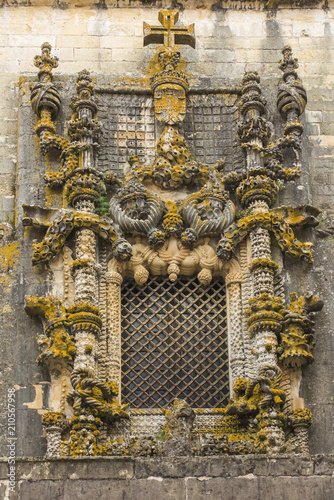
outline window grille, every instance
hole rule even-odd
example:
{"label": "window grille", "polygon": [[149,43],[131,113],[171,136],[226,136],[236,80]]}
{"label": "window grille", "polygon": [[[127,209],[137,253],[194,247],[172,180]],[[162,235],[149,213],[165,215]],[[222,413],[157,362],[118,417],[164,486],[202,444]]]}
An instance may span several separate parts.
{"label": "window grille", "polygon": [[143,287],[139,287],[134,280],[125,279],[122,286],[122,402],[128,403],[134,408],[149,408],[166,407],[177,397],[185,400],[194,408],[212,408],[225,406],[229,395],[226,302],[225,283],[221,280],[216,280],[206,289],[195,279],[180,279],[173,283],[167,279],[155,278],[149,280]]}

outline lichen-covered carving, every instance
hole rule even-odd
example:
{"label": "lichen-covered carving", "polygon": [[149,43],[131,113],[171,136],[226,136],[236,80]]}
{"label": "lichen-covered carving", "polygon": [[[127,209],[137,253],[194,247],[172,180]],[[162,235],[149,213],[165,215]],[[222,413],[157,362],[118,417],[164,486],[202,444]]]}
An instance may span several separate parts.
{"label": "lichen-covered carving", "polygon": [[287,45],[282,49],[283,58],[280,62],[279,68],[283,71],[283,81],[279,84],[277,102],[278,109],[282,117],[287,121],[284,130],[284,134],[287,135],[291,134],[298,138],[303,131],[303,127],[301,123],[298,119],[303,112],[307,102],[306,92],[296,72],[298,65],[298,59],[293,57],[293,55],[291,47]]}
{"label": "lichen-covered carving", "polygon": [[[283,81],[279,86],[278,100],[277,101],[279,110],[283,118],[287,120],[283,138],[277,138],[273,143],[269,143],[272,128],[265,118],[266,108],[266,103],[261,95],[260,78],[256,72],[247,72],[243,80],[240,113],[241,117],[238,130],[239,135],[242,145],[246,150],[247,156],[247,167],[245,171],[237,174],[233,171],[225,177],[226,186],[236,190],[236,194],[245,208],[250,207],[255,202],[264,201],[269,207],[273,205],[278,192],[283,188],[283,182],[294,180],[299,177],[301,170],[299,158],[299,153],[301,148],[300,137],[303,130],[302,124],[298,120],[299,115],[304,111],[306,103],[306,93],[295,71],[298,66],[297,60],[293,58],[290,47],[284,47],[283,52],[283,59],[279,68],[284,72]],[[295,161],[292,166],[287,168],[283,166],[283,153],[286,148],[291,148],[295,156]]]}
{"label": "lichen-covered carving", "polygon": [[266,328],[277,333],[280,331],[283,318],[283,303],[281,298],[277,297],[273,297],[268,294],[263,294],[259,297],[250,299],[249,304],[250,308],[244,312],[247,317],[247,323],[249,327],[249,331],[251,335],[255,335],[260,330]]}
{"label": "lichen-covered carving", "polygon": [[32,89],[32,105],[35,112],[40,118],[35,130],[40,140],[42,151],[46,152],[53,148],[60,150],[61,169],[57,172],[47,172],[45,178],[47,185],[53,189],[64,185],[64,197],[70,205],[79,209],[87,204],[94,209],[94,202],[106,196],[105,177],[96,170],[94,159],[98,145],[98,141],[101,131],[101,127],[96,118],[97,107],[94,97],[94,86],[89,72],[85,70],[79,73],[77,84],[77,95],[72,101],[73,116],[68,126],[70,140],[56,135],[55,127],[51,119],[55,117],[59,109],[60,103],[58,94],[51,82],[51,69],[59,64],[57,60],[49,55],[51,47],[47,44],[42,45],[42,56],[36,56],[35,63],[42,68],[38,76],[43,80]]}
{"label": "lichen-covered carving", "polygon": [[237,245],[246,237],[249,232],[257,227],[262,227],[273,233],[281,249],[287,254],[291,256],[307,262],[313,262],[311,251],[312,243],[308,242],[302,243],[296,239],[292,230],[288,223],[280,216],[270,212],[268,213],[262,213],[248,216],[239,220],[227,229],[219,243],[217,250],[218,258],[227,259],[231,257]]}
{"label": "lichen-covered carving", "polygon": [[175,47],[166,46],[158,53],[158,58],[162,71],[154,75],[151,79],[151,87],[154,95],[155,113],[158,120],[167,125],[173,125],[183,120],[186,114],[186,96],[189,86],[188,80],[185,73],[175,70],[180,60],[180,54]]}
{"label": "lichen-covered carving", "polygon": [[54,56],[51,56],[51,46],[47,43],[43,43],[41,47],[42,53],[40,56],[36,56],[34,61],[36,68],[37,66],[40,70],[38,74],[39,82],[32,88],[31,97],[32,108],[39,119],[35,128],[35,132],[40,136],[43,151],[44,141],[44,137],[46,133],[55,134],[55,126],[52,121],[52,118],[55,118],[59,112],[61,104],[61,101],[59,93],[56,87],[52,82],[52,69],[58,67],[58,58]]}
{"label": "lichen-covered carving", "polygon": [[220,163],[208,169],[208,180],[200,191],[189,196],[183,201],[183,218],[193,231],[197,237],[207,234],[221,233],[233,222],[235,214],[235,207],[231,200],[228,200],[228,196],[225,190],[220,173],[224,163]]}
{"label": "lichen-covered carving", "polygon": [[234,397],[226,408],[226,414],[246,417],[250,420],[252,430],[257,432],[254,443],[256,451],[262,453],[272,453],[284,451],[284,439],[283,424],[285,420],[284,414],[281,411],[281,406],[285,399],[285,393],[279,389],[278,385],[281,377],[279,369],[271,366],[264,366],[260,371],[258,377],[252,380],[238,379],[234,386]]}
{"label": "lichen-covered carving", "polygon": [[102,454],[102,450],[97,441],[101,426],[105,422],[111,424],[120,419],[127,419],[129,416],[126,410],[127,405],[121,405],[116,398],[118,391],[117,387],[113,382],[100,380],[94,377],[93,373],[85,369],[78,368],[71,373],[71,381],[73,389],[68,395],[67,399],[69,403],[73,408],[74,416],[70,419],[71,431],[71,436],[68,446],[68,453],[73,456],[98,455]]}
{"label": "lichen-covered carving", "polygon": [[26,296],[26,303],[25,310],[31,316],[36,316],[41,318],[45,322],[43,335],[38,336],[37,340],[41,353],[37,359],[37,363],[44,363],[51,359],[60,359],[72,365],[76,349],[70,329],[71,323],[66,309],[60,300],[52,296],[46,297],[36,297]]}
{"label": "lichen-covered carving", "polygon": [[124,182],[122,186],[110,202],[110,212],[113,219],[125,233],[138,232],[148,234],[154,230],[158,225],[165,209],[165,203],[157,197],[154,193],[149,192],[141,182],[140,182],[135,175]]}
{"label": "lichen-covered carving", "polygon": [[289,440],[287,444],[287,449],[294,452],[298,453],[309,454],[309,448],[308,429],[312,422],[312,414],[310,410],[306,408],[294,410],[289,414],[288,419],[288,424],[292,427],[293,431],[293,436]]}
{"label": "lichen-covered carving", "polygon": [[89,228],[112,245],[115,246],[119,237],[118,234],[112,225],[95,214],[69,211],[58,215],[49,227],[46,234],[41,242],[33,245],[33,264],[48,261],[55,257],[63,247],[67,238],[74,229]]}
{"label": "lichen-covered carving", "polygon": [[240,139],[245,147],[249,141],[252,145],[253,148],[253,142],[268,140],[271,134],[270,126],[263,116],[266,112],[266,100],[262,97],[262,93],[260,85],[260,77],[256,71],[250,71],[245,73],[242,82],[242,96],[240,106],[241,116],[242,118],[239,123],[238,132]]}
{"label": "lichen-covered carving", "polygon": [[319,300],[319,296],[313,296],[313,294],[297,297],[296,293],[290,293],[290,304],[283,314],[281,338],[281,343],[279,348],[280,362],[289,367],[296,368],[303,366],[313,361],[314,358],[312,352],[314,344],[313,338],[314,330],[314,323],[315,313],[321,310],[323,306],[323,301]]}
{"label": "lichen-covered carving", "polygon": [[94,377],[94,374],[84,369],[75,369],[71,375],[71,381],[73,389],[69,394],[67,399],[73,408],[74,416],[88,415],[92,415],[106,421],[111,423],[122,418],[128,418],[128,413],[125,411],[128,406],[119,404],[116,398],[118,391],[117,386],[112,382],[102,381]]}
{"label": "lichen-covered carving", "polygon": [[164,451],[167,456],[183,456],[192,454],[193,451],[190,439],[190,435],[193,425],[195,417],[194,410],[184,401],[179,399],[175,399],[172,405],[169,409],[165,410],[166,424],[163,428],[163,432],[165,437]]}
{"label": "lichen-covered carving", "polygon": [[248,380],[244,378],[238,378],[235,383],[233,389],[234,393],[234,397],[230,402],[226,408],[226,415],[247,415],[254,414],[260,410],[260,408],[264,408],[271,404],[282,403],[285,399],[285,393],[278,388],[278,383],[280,379],[280,372],[278,368],[274,369],[271,367],[264,366],[260,371],[258,377]]}
{"label": "lichen-covered carving", "polygon": [[63,450],[62,435],[63,431],[68,425],[65,415],[61,412],[46,412],[42,417],[42,424],[44,429],[45,429],[47,441],[47,451],[46,456],[50,458],[55,458],[61,455]]}

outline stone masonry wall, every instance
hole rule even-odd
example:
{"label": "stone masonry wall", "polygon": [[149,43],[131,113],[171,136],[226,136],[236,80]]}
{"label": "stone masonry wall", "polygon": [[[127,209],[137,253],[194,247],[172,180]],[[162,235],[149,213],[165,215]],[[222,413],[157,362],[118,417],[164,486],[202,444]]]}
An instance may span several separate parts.
{"label": "stone masonry wall", "polygon": [[[17,461],[17,487],[16,492],[9,500],[31,500],[42,498],[50,500],[69,500],[76,497],[85,500],[98,497],[102,500],[142,500],[162,498],[168,500],[201,500],[205,498],[212,500],[226,499],[231,500],[275,500],[279,499],[290,500],[329,500],[333,498],[334,485],[333,474],[333,456],[294,457],[284,456],[267,458],[256,456],[246,457],[210,457],[166,459],[135,459],[118,457],[106,459],[96,459],[22,460]],[[0,494],[7,500],[6,479],[7,469],[6,464],[0,462]]]}
{"label": "stone masonry wall", "polygon": [[[203,2],[205,6],[194,8],[197,2],[185,2],[182,22],[188,24],[195,22],[196,50],[184,48],[183,55],[187,63],[187,72],[194,76],[241,78],[245,70],[257,69],[263,79],[277,79],[281,76],[277,64],[281,56],[280,52],[285,43],[291,45],[300,62],[299,74],[307,89],[309,100],[305,117],[307,125],[308,145],[312,150],[310,165],[312,179],[309,190],[315,204],[330,212],[333,193],[333,174],[330,167],[330,158],[334,142],[334,106],[332,102],[333,75],[331,70],[334,46],[333,2],[307,2],[311,8],[285,8],[286,2],[273,2],[283,6],[271,10],[267,8],[271,2],[238,1],[232,2]],[[3,4],[0,8],[0,49],[1,71],[0,81],[1,109],[0,141],[1,151],[0,216],[2,220],[12,220],[14,207],[18,79],[36,74],[32,59],[40,50],[40,44],[47,40],[53,47],[53,53],[59,57],[60,65],[55,74],[72,75],[84,68],[90,69],[96,77],[101,74],[116,77],[136,77],[148,72],[147,66],[155,49],[151,47],[143,48],[143,21],[153,24],[157,22],[157,12],[160,6],[167,7],[168,2],[153,6],[151,2],[142,2],[143,8],[100,8],[95,4],[87,2],[67,3],[66,8],[54,7],[42,1],[32,1],[30,6]]]}
{"label": "stone masonry wall", "polygon": [[[35,338],[39,323],[28,318],[23,310],[24,294],[42,295],[43,283],[31,270],[31,249],[21,242],[23,234],[21,223],[16,216],[16,181],[18,104],[19,80],[37,76],[32,59],[39,53],[42,42],[48,41],[61,62],[55,73],[61,80],[85,68],[92,71],[94,77],[133,78],[149,74],[148,64],[155,50],[151,47],[143,48],[143,21],[156,25],[158,9],[172,7],[182,10],[180,21],[185,24],[195,23],[196,50],[185,48],[182,55],[187,62],[186,70],[196,83],[196,76],[215,78],[232,78],[240,81],[245,70],[257,70],[261,76],[270,105],[270,117],[278,131],[281,126],[275,106],[277,84],[281,75],[278,66],[283,46],[289,43],[300,63],[298,72],[308,93],[307,110],[302,118],[306,124],[303,155],[303,178],[285,191],[279,204],[293,205],[312,204],[322,210],[318,230],[300,230],[300,239],[313,241],[315,262],[310,274],[304,265],[287,260],[286,289],[302,293],[310,289],[321,295],[325,302],[324,311],[317,316],[315,362],[306,370],[300,394],[315,416],[311,430],[311,449],[313,453],[332,453],[334,448],[334,434],[332,425],[333,403],[334,296],[333,287],[333,261],[332,257],[334,221],[334,172],[332,167],[334,147],[334,77],[333,66],[334,44],[334,1],[283,2],[277,1],[182,2],[117,2],[120,8],[111,3],[73,2],[40,2],[32,0],[21,5],[10,1],[0,4],[0,221],[16,226],[16,235],[9,241],[0,240],[0,305],[2,341],[0,345],[1,415],[5,415],[7,388],[15,386],[17,391],[18,456],[42,456],[45,451],[40,416],[49,386],[35,360],[38,354]],[[32,137],[33,115],[31,111],[31,120],[20,125],[21,138]],[[2,421],[0,454],[6,455],[6,425]],[[32,492],[24,498],[37,497]]]}

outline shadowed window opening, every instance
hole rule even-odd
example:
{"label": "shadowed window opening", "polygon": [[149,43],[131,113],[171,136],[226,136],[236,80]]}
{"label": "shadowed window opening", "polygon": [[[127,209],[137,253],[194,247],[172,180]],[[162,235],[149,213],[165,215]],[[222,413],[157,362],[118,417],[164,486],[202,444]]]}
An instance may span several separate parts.
{"label": "shadowed window opening", "polygon": [[213,281],[208,288],[203,288],[196,278],[179,280],[173,283],[168,279],[155,278],[149,280],[143,287],[139,287],[133,279],[125,279],[122,286],[122,403],[128,403],[134,408],[149,408],[166,407],[177,397],[185,400],[194,408],[212,408],[226,406],[229,395],[226,302],[225,283],[221,280]]}

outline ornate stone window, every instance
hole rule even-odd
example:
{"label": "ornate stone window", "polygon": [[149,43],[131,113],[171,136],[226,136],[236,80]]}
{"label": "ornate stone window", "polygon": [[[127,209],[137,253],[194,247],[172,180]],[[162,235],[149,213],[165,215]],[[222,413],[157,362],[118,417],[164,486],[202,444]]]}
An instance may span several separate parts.
{"label": "ornate stone window", "polygon": [[[41,352],[37,360],[50,371],[52,398],[42,420],[47,434],[48,456],[226,454],[306,451],[311,412],[293,401],[292,395],[299,387],[303,366],[312,361],[314,314],[323,304],[311,294],[286,300],[281,272],[283,264],[282,253],[312,263],[311,244],[298,241],[291,226],[315,222],[305,208],[275,207],[277,194],[286,182],[299,178],[302,125],[299,119],[306,105],[306,92],[296,72],[298,65],[289,46],[284,48],[277,102],[284,125],[283,137],[273,136],[258,73],[249,70],[240,82],[222,80],[218,86],[192,86],[181,68],[178,44],[195,47],[194,26],[180,27],[176,10],[159,12],[160,26],[144,26],[144,45],[158,44],[157,70],[149,82],[96,88],[88,71],[79,73],[67,138],[56,134],[55,120],[62,102],[51,71],[59,65],[48,44],[42,45],[42,55],[35,58],[39,81],[32,87],[32,106],[38,120],[35,129],[43,155],[54,149],[60,150],[59,170],[46,170],[45,181],[49,189],[62,190],[61,208],[25,207],[24,224],[45,228],[45,237],[33,247],[33,265],[50,265],[46,275],[62,275],[54,295],[26,298],[26,313],[43,318],[44,332],[37,338]],[[107,132],[102,140],[98,112]],[[130,155],[125,170],[120,169],[126,154]],[[275,262],[272,252],[272,239],[276,240]],[[94,93],[100,93],[99,108]],[[156,154],[151,153],[156,138]],[[98,145],[102,150],[98,161]]]}

